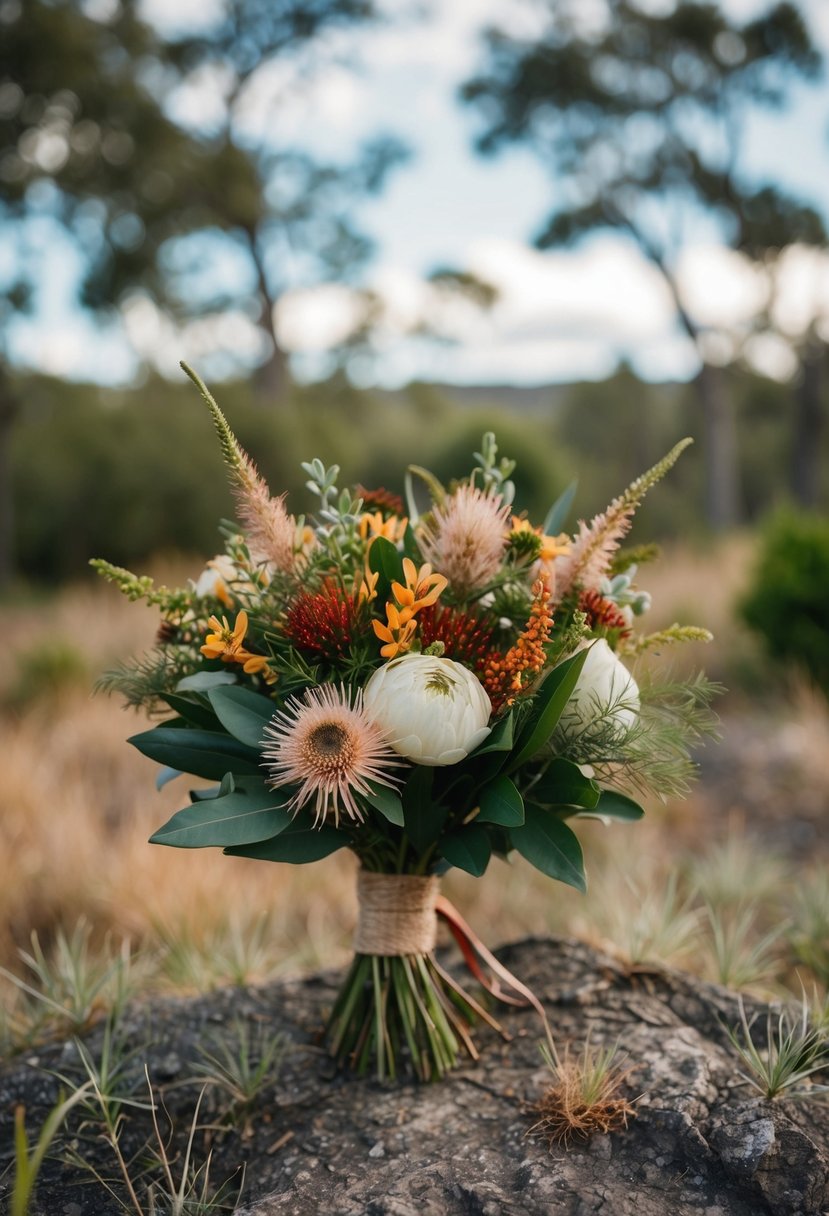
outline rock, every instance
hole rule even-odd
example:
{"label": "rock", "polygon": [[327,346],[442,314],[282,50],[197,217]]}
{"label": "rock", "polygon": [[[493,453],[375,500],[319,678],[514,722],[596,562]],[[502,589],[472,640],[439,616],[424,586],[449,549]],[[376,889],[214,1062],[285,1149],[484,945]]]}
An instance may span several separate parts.
{"label": "rock", "polygon": [[[552,1149],[527,1133],[534,1118],[529,1109],[549,1081],[537,1049],[542,1033],[535,1013],[506,1007],[494,1011],[512,1037],[507,1043],[485,1028],[476,1035],[482,1054],[439,1085],[387,1084],[335,1074],[314,1037],[340,976],[328,972],[254,989],[224,990],[196,1000],[159,1000],[131,1009],[126,1020],[130,1045],[146,1044],[134,1066],[139,1097],[144,1059],[177,1131],[179,1153],[185,1142],[199,1085],[186,1085],[205,1035],[240,1019],[286,1034],[289,1043],[279,1074],[272,1078],[247,1115],[223,1132],[205,1130],[195,1139],[199,1161],[212,1152],[211,1176],[216,1184],[245,1164],[245,1191],[239,1216],[469,1216],[588,1216],[822,1216],[829,1211],[829,1110],[821,1104],[761,1100],[743,1082],[723,1025],[739,1020],[735,995],[672,970],[626,969],[611,958],[568,939],[527,940],[500,951],[501,959],[543,998],[558,1043],[620,1043],[631,1071],[628,1083],[638,1114],[625,1130]],[[56,1086],[42,1071],[67,1062],[60,1045],[39,1046],[37,1068],[20,1058],[0,1069],[0,1146],[11,1143],[5,1135],[16,1103],[25,1102],[30,1133],[42,1122]],[[82,1172],[46,1162],[34,1216],[71,1211],[78,1216],[109,1216],[120,1210],[101,1188],[90,1187]],[[151,1132],[146,1111],[132,1110],[124,1129],[125,1153],[137,1152]],[[114,1178],[113,1164],[98,1136],[83,1141],[97,1169]],[[216,1128],[224,1110],[218,1090],[206,1093],[201,1125]],[[101,1029],[87,1037],[93,1055],[100,1044]],[[165,1088],[173,1058],[181,1067]]]}

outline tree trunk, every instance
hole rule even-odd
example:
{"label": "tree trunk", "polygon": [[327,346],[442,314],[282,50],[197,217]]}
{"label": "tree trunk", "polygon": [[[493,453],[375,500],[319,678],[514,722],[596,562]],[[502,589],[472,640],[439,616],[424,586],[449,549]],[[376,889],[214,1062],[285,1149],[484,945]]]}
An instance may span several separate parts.
{"label": "tree trunk", "polygon": [[287,355],[280,343],[275,323],[275,306],[277,301],[271,291],[255,230],[246,230],[249,251],[255,268],[260,306],[259,323],[270,344],[270,354],[258,370],[255,377],[256,396],[263,404],[278,401],[286,395],[291,384]]}
{"label": "tree trunk", "polygon": [[732,403],[720,368],[704,363],[694,383],[702,412],[703,424],[704,459],[706,476],[705,502],[708,524],[716,531],[723,531],[739,523],[739,484],[736,428]]}
{"label": "tree trunk", "polygon": [[11,460],[11,445],[14,428],[19,409],[4,368],[0,364],[0,591],[10,586],[15,570],[14,543],[14,505]]}
{"label": "tree trunk", "polygon": [[812,336],[803,350],[800,379],[795,391],[795,408],[791,474],[793,498],[804,508],[813,508],[817,506],[820,493],[820,478],[821,446],[824,424],[822,396],[824,363],[826,355],[826,347],[816,336]]}

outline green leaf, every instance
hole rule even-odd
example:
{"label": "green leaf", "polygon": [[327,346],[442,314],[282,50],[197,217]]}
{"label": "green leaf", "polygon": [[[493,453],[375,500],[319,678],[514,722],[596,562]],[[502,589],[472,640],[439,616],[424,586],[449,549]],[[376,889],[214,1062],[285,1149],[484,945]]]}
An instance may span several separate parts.
{"label": "green leaf", "polygon": [[585,648],[554,668],[549,672],[535,697],[531,710],[517,740],[517,749],[510,760],[509,771],[513,771],[537,753],[550,738],[575,687],[590,648]]}
{"label": "green leaf", "polygon": [[188,697],[174,694],[165,694],[162,698],[174,711],[190,725],[199,728],[209,730],[216,730],[219,725],[215,713],[202,702]]}
{"label": "green leaf", "polygon": [[525,822],[523,826],[511,830],[510,835],[513,845],[523,857],[543,873],[586,893],[586,886],[582,852],[577,838],[569,827],[548,810],[529,803],[525,805]]}
{"label": "green leaf", "polygon": [[208,697],[217,717],[221,724],[234,738],[251,747],[260,749],[263,741],[264,731],[274,714],[276,705],[269,699],[242,686],[216,688],[209,691]]}
{"label": "green leaf", "polygon": [[346,833],[327,824],[314,828],[312,817],[306,812],[299,812],[288,828],[273,838],[245,846],[228,847],[224,850],[227,855],[241,856],[276,862],[284,862],[292,864],[302,864],[319,860],[348,845],[351,839]]}
{"label": "green leaf", "polygon": [[574,479],[565,489],[549,510],[544,522],[543,529],[544,534],[555,537],[559,535],[564,529],[578,485],[578,479]]}
{"label": "green leaf", "polygon": [[490,752],[506,752],[511,750],[513,746],[513,728],[514,720],[512,710],[506,716],[498,721],[487,737],[468,757],[474,758]]}
{"label": "green leaf", "polygon": [[454,866],[476,877],[483,875],[491,858],[492,848],[487,831],[481,824],[474,822],[448,833],[441,839],[440,848],[442,856]]}
{"label": "green leaf", "polygon": [[156,789],[160,790],[168,783],[178,777],[183,775],[182,771],[178,769],[170,767],[164,767],[159,772],[156,778]]}
{"label": "green leaf", "polygon": [[285,830],[293,820],[293,814],[285,808],[286,797],[278,792],[266,789],[263,783],[255,783],[250,789],[240,788],[224,796],[198,801],[178,812],[160,829],[150,837],[150,843],[161,844],[184,848],[220,847],[244,845],[270,839]]}
{"label": "green leaf", "polygon": [[524,807],[521,795],[511,779],[505,776],[499,776],[484,788],[480,797],[480,810],[478,819],[482,821],[497,824],[504,827],[517,827],[524,823]]}
{"label": "green leaf", "polygon": [[532,785],[531,792],[533,801],[545,805],[572,805],[592,810],[598,803],[601,792],[596,782],[584,776],[576,764],[563,758],[557,757],[552,760],[537,782]]}
{"label": "green leaf", "polygon": [[645,813],[643,808],[633,799],[614,790],[602,789],[594,809],[590,813],[594,816],[602,816],[623,821],[636,821],[642,818]]}
{"label": "green leaf", "polygon": [[261,775],[258,753],[226,734],[187,728],[183,729],[161,726],[131,737],[128,741],[143,754],[160,763],[199,777],[220,781],[226,773]]}
{"label": "green leaf", "polygon": [[377,589],[378,598],[381,603],[391,597],[391,585],[392,581],[404,582],[403,574],[402,559],[394,544],[384,537],[378,536],[372,541],[368,556],[369,567],[371,571],[379,574]]}
{"label": "green leaf", "polygon": [[175,692],[206,692],[213,688],[223,685],[229,685],[237,683],[237,676],[232,672],[224,670],[217,671],[201,671],[181,679],[176,686]]}
{"label": "green leaf", "polygon": [[413,529],[411,523],[407,523],[403,540],[403,557],[407,557],[419,566],[422,561],[422,555]]}
{"label": "green leaf", "polygon": [[390,822],[400,827],[404,826],[404,815],[402,799],[396,791],[377,782],[368,782],[371,793],[364,795],[366,802],[380,813]]}
{"label": "green leaf", "polygon": [[447,817],[447,809],[431,797],[435,770],[431,767],[415,765],[412,769],[403,791],[402,798],[404,813],[404,824],[407,835],[417,851],[422,853],[437,840]]}

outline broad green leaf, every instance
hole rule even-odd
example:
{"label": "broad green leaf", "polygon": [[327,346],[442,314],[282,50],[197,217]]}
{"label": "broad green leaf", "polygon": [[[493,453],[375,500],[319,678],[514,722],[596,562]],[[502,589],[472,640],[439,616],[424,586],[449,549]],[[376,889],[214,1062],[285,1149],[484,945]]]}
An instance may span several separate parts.
{"label": "broad green leaf", "polygon": [[326,823],[315,829],[310,815],[301,811],[289,827],[273,838],[245,846],[228,847],[223,851],[228,855],[249,857],[269,861],[302,864],[319,860],[350,844],[350,838],[346,833]]}
{"label": "broad green leaf", "polygon": [[176,686],[175,692],[206,692],[213,688],[223,685],[229,685],[237,683],[237,677],[234,672],[223,670],[216,671],[201,671],[181,679]]}
{"label": "broad green leaf", "polygon": [[513,745],[513,714],[511,710],[506,716],[497,722],[485,740],[471,753],[469,758],[474,758],[492,752],[509,752]]}
{"label": "broad green leaf", "polygon": [[238,686],[213,688],[207,695],[220,723],[234,738],[251,747],[260,749],[263,741],[264,731],[275,711],[275,704],[268,698],[243,687]]}
{"label": "broad green leaf", "polygon": [[292,813],[285,809],[286,796],[263,787],[255,792],[238,789],[227,795],[206,800],[200,800],[176,813],[165,825],[150,837],[150,842],[184,848],[221,847],[250,844],[272,838],[286,829],[292,821]]}
{"label": "broad green leaf", "polygon": [[201,701],[174,694],[165,694],[162,698],[175,712],[191,726],[208,730],[216,730],[219,725],[217,718],[212,709]]}
{"label": "broad green leaf", "polygon": [[379,574],[377,589],[378,598],[381,603],[388,599],[391,593],[391,585],[392,581],[404,582],[403,574],[402,559],[394,544],[384,537],[378,536],[372,542],[369,550],[368,559],[370,570]]}
{"label": "broad green leaf", "polygon": [[497,777],[482,790],[480,797],[480,811],[477,819],[482,821],[497,824],[504,827],[516,827],[524,824],[524,807],[521,795],[511,779],[503,775]]}
{"label": "broad green leaf", "polygon": [[558,757],[553,759],[538,781],[533,784],[530,792],[534,802],[544,805],[572,805],[592,810],[597,805],[600,795],[600,789],[594,781],[584,776],[576,764],[563,758]]}
{"label": "broad green leaf", "polygon": [[555,537],[559,535],[564,529],[578,485],[578,480],[574,479],[565,489],[549,510],[544,522],[543,531],[546,535]]}
{"label": "broad green leaf", "polygon": [[182,770],[170,767],[164,767],[159,772],[156,778],[156,789],[161,790],[165,785],[183,774]]}
{"label": "broad green leaf", "polygon": [[488,834],[483,825],[474,822],[446,834],[440,841],[440,849],[442,856],[454,866],[476,877],[483,875],[491,858],[492,848]]}
{"label": "broad green leaf", "polygon": [[584,872],[582,851],[577,838],[568,826],[548,810],[528,803],[525,807],[525,824],[510,831],[511,843],[525,859],[542,872],[586,893],[586,881]]}
{"label": "broad green leaf", "polygon": [[143,754],[162,764],[199,777],[220,781],[226,773],[261,775],[258,753],[226,734],[186,728],[182,729],[161,726],[131,737],[128,741]]}
{"label": "broad green leaf", "polygon": [[379,812],[390,822],[400,827],[404,826],[404,815],[402,799],[395,790],[375,782],[368,782],[371,793],[364,795],[366,802]]}
{"label": "broad green leaf", "polygon": [[509,763],[509,771],[514,771],[539,751],[550,738],[575,687],[589,651],[586,647],[550,671],[535,697],[532,708],[516,742],[516,750]]}
{"label": "broad green leaf", "polygon": [[435,770],[427,766],[414,765],[402,793],[402,798],[404,813],[404,824],[407,835],[418,852],[422,853],[436,841],[445,822],[447,814],[446,808],[433,800],[432,791]]}
{"label": "broad green leaf", "polygon": [[589,814],[625,821],[636,821],[642,818],[645,813],[642,807],[633,799],[614,790],[603,789],[595,806]]}

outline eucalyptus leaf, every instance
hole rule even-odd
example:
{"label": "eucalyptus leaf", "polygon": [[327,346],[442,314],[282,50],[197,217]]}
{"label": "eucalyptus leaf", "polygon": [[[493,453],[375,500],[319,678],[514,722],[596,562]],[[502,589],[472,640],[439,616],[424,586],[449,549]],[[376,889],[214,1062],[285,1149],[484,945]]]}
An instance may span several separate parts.
{"label": "eucalyptus leaf", "polygon": [[258,753],[227,734],[187,728],[172,728],[164,725],[131,737],[128,741],[143,754],[160,763],[199,777],[220,781],[226,773],[261,775]]}
{"label": "eucalyptus leaf", "polygon": [[577,838],[568,826],[547,809],[526,803],[524,826],[510,830],[511,843],[523,857],[543,873],[586,893],[586,887],[582,851]]}
{"label": "eucalyptus leaf", "polygon": [[578,484],[578,480],[574,479],[566,488],[550,508],[544,522],[543,529],[544,534],[554,537],[558,536],[564,529],[574,499]]}
{"label": "eucalyptus leaf", "polygon": [[237,676],[232,672],[224,670],[216,671],[201,671],[181,679],[176,686],[175,692],[206,692],[213,688],[223,685],[229,685],[237,683]]}
{"label": "eucalyptus leaf", "polygon": [[488,834],[484,826],[475,821],[465,826],[447,833],[440,841],[440,849],[442,856],[454,866],[476,877],[480,877],[485,872],[492,853],[492,848]]}
{"label": "eucalyptus leaf", "polygon": [[251,747],[261,749],[265,728],[270,722],[275,711],[275,705],[271,699],[241,686],[221,687],[211,690],[207,695],[220,723],[234,738]]}
{"label": "eucalyptus leaf", "polygon": [[198,801],[176,813],[165,825],[151,836],[150,842],[184,848],[221,847],[249,844],[270,839],[283,831],[292,823],[293,815],[285,808],[286,796],[260,785],[259,789],[236,789],[222,796]]}
{"label": "eucalyptus leaf", "polygon": [[483,789],[480,796],[480,807],[478,819],[484,822],[492,823],[505,827],[518,827],[524,823],[524,807],[521,795],[511,779],[505,776],[498,776]]}

